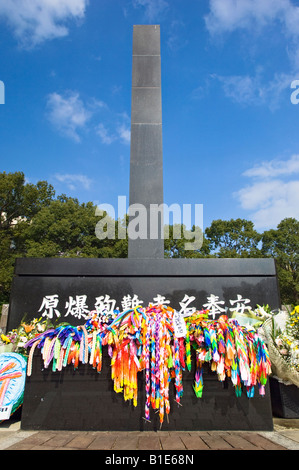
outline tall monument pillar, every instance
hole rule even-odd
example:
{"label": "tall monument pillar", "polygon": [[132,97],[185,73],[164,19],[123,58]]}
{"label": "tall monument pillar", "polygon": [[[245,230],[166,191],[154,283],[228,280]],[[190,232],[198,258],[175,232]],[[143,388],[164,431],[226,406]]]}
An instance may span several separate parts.
{"label": "tall monument pillar", "polygon": [[163,167],[162,144],[162,115],[161,92],[160,25],[135,25],[133,31],[132,95],[131,110],[131,143],[130,166],[130,193],[129,200],[131,211],[129,211],[130,221],[135,220],[137,225],[137,219],[142,222],[135,232],[139,234],[140,238],[133,238],[129,231],[128,258],[164,258],[164,242],[161,230],[163,230],[163,214],[161,210],[163,201]]}

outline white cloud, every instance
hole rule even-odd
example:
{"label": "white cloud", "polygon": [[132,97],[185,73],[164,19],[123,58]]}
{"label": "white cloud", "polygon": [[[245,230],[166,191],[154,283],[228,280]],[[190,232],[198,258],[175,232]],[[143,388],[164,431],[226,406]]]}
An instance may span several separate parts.
{"label": "white cloud", "polygon": [[261,68],[259,69],[254,76],[244,75],[239,75],[221,76],[213,73],[212,78],[217,79],[221,84],[226,97],[230,98],[235,102],[239,104],[251,106],[265,105],[269,107],[272,111],[278,108],[284,93],[288,92],[288,101],[290,96],[290,85],[294,76],[293,74],[275,74],[272,80],[269,81],[263,80]]}
{"label": "white cloud", "polygon": [[110,133],[103,123],[99,123],[96,128],[96,132],[99,136],[102,142],[103,143],[109,145],[116,140],[116,136]]}
{"label": "white cloud", "polygon": [[19,41],[23,45],[32,47],[46,40],[65,36],[69,33],[66,24],[70,20],[78,20],[84,17],[86,8],[89,0],[5,0],[0,2],[0,18],[4,19],[13,30],[14,34]]}
{"label": "white cloud", "polygon": [[[101,142],[106,145],[110,145],[117,141],[125,145],[130,143],[130,134],[129,119],[127,113],[113,113],[104,102],[93,98],[88,98],[84,103],[78,92],[68,91],[61,94],[56,92],[52,93],[47,97],[46,114],[48,120],[60,134],[69,138],[76,142],[80,142],[84,131],[88,131],[90,136],[92,131],[100,138]],[[100,111],[105,113],[105,122],[95,123],[98,118],[97,113]]]}
{"label": "white cloud", "polygon": [[[230,33],[241,30],[249,31],[249,36],[251,43],[256,34],[261,34],[270,26],[272,35],[279,39],[285,49],[286,56],[290,62],[290,71],[286,73],[278,72],[274,74],[272,78],[263,73],[265,68],[269,67],[269,63],[262,62],[264,67],[260,67],[255,75],[231,75],[226,77],[216,76],[221,82],[226,95],[239,104],[254,105],[267,105],[272,111],[278,108],[284,92],[290,89],[290,84],[297,76],[299,69],[299,7],[290,0],[209,0],[210,10],[205,17],[206,27],[212,37],[216,37],[224,33]],[[255,52],[259,52],[260,47],[256,46]],[[269,41],[269,29],[267,39]]]}
{"label": "white cloud", "polygon": [[58,181],[65,184],[70,190],[76,190],[78,186],[82,187],[87,190],[91,188],[92,180],[85,175],[81,174],[57,174],[53,177]]}
{"label": "white cloud", "polygon": [[61,133],[71,138],[77,142],[80,142],[80,138],[79,131],[83,129],[88,121],[91,117],[92,113],[89,111],[80,98],[78,93],[74,92],[67,92],[64,96],[55,92],[47,96],[47,117],[54,127]]}
{"label": "white cloud", "polygon": [[263,99],[263,92],[261,86],[257,77],[243,76],[222,76],[214,74],[213,77],[219,80],[222,85],[225,95],[230,98],[234,101],[241,104],[255,104],[259,102]]}
{"label": "white cloud", "polygon": [[178,20],[174,20],[170,23],[167,44],[171,51],[177,51],[185,47],[188,43],[187,39],[186,38],[185,25],[182,21]]}
{"label": "white cloud", "polygon": [[274,160],[262,162],[261,164],[254,167],[245,171],[244,175],[249,177],[264,178],[275,178],[284,175],[288,175],[299,174],[299,153],[291,156],[289,160]]}
{"label": "white cloud", "polygon": [[117,130],[120,139],[124,144],[128,144],[130,143],[131,133],[130,128],[125,124],[123,124],[119,126]]}
{"label": "white cloud", "polygon": [[274,228],[282,220],[287,217],[292,217],[299,220],[299,180],[286,182],[281,180],[272,180],[274,181],[256,183],[244,188],[237,193],[237,195],[241,203],[242,209],[251,210],[250,218],[254,223],[257,229],[263,229]]}
{"label": "white cloud", "polygon": [[205,18],[207,28],[211,34],[215,34],[225,32],[231,32],[237,29],[261,28],[274,22],[279,22],[283,29],[284,34],[288,36],[297,37],[299,34],[299,7],[294,5],[290,0],[210,0],[210,12]]}
{"label": "white cloud", "polygon": [[168,6],[168,3],[164,0],[133,0],[133,5],[135,8],[140,7],[144,7],[145,9],[145,15],[149,22],[154,20],[161,14],[165,11]]}
{"label": "white cloud", "polygon": [[255,210],[261,208],[268,208],[272,201],[277,197],[281,198],[281,180],[273,180],[271,181],[262,181],[253,183],[243,188],[236,193],[240,201],[242,208],[246,210]]}
{"label": "white cloud", "polygon": [[116,127],[115,131],[110,131],[102,122],[96,126],[96,132],[99,136],[103,144],[109,145],[118,140],[124,144],[129,144],[131,135],[130,128],[128,122],[128,118],[125,112],[120,115],[123,122],[119,123]]}
{"label": "white cloud", "polygon": [[239,201],[242,208],[247,211],[250,211],[250,218],[254,223],[257,229],[266,229],[274,227],[283,219],[287,217],[293,217],[299,220],[299,180],[297,175],[299,175],[299,155],[293,155],[287,160],[274,160],[263,162],[259,165],[245,171],[243,175],[252,179],[251,183],[233,194]]}

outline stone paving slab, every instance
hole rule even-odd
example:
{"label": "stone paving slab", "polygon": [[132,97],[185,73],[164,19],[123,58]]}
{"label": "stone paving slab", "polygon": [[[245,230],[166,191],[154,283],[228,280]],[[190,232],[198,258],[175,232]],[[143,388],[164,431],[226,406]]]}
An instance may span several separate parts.
{"label": "stone paving slab", "polygon": [[20,422],[4,422],[0,424],[0,450],[99,450],[111,452],[118,451],[126,452],[131,451],[157,452],[161,451],[168,452],[178,451],[182,452],[208,450],[242,450],[246,451],[257,450],[273,451],[278,450],[299,450],[299,420],[290,420],[274,419],[274,431],[264,432],[234,431],[149,431],[120,432],[74,431],[25,431],[20,428]]}
{"label": "stone paving slab", "polygon": [[284,436],[289,439],[291,439],[298,443],[299,443],[299,434],[298,430],[285,430],[280,432],[280,435]]}
{"label": "stone paving slab", "polygon": [[[95,432],[39,431],[27,436],[23,434],[19,431],[20,440],[3,447],[7,450],[104,450],[121,451],[148,450],[156,451],[221,450],[285,450],[289,448],[299,448],[299,432],[295,435],[286,433],[279,435],[280,439],[273,440],[273,436],[279,433],[264,433],[248,432],[244,433],[240,432],[206,432],[202,433],[198,432],[149,432],[145,434],[141,432],[127,433]],[[15,433],[15,440],[18,434],[19,433]],[[295,436],[298,441],[294,441]]]}

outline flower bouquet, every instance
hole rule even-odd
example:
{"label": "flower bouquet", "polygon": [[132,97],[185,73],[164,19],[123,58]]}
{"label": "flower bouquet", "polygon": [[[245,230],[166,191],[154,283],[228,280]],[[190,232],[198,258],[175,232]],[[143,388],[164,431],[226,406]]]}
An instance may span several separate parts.
{"label": "flower bouquet", "polygon": [[5,334],[0,332],[0,353],[7,352],[14,352],[19,353],[25,356],[28,354],[24,346],[27,342],[46,330],[51,327],[49,320],[43,320],[41,316],[41,318],[35,318],[29,322],[26,322],[24,318],[18,328],[12,330]]}
{"label": "flower bouquet", "polygon": [[272,374],[270,385],[273,413],[284,418],[299,418],[299,306],[297,306],[290,312],[281,312],[265,321],[262,327],[265,334],[268,349],[271,362]]}
{"label": "flower bouquet", "polygon": [[247,327],[251,327],[255,329],[259,329],[267,319],[271,318],[272,314],[271,309],[268,304],[263,306],[257,305],[256,309],[250,309],[243,312],[237,311],[232,311],[231,317],[236,319],[240,325]]}
{"label": "flower bouquet", "polygon": [[[286,384],[294,384],[299,388],[299,306],[296,306],[290,313],[286,312],[281,312],[278,316],[274,315],[263,323],[263,328],[267,340],[272,367],[273,375],[277,377],[278,380]],[[284,322],[280,317],[284,314]]]}

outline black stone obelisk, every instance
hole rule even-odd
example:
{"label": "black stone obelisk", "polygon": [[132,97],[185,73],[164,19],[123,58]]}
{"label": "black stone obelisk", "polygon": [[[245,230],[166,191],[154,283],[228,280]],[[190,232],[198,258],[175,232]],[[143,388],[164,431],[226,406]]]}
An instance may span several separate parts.
{"label": "black stone obelisk", "polygon": [[136,223],[134,233],[129,231],[128,258],[164,258],[163,221],[162,205],[163,201],[163,168],[162,145],[162,115],[161,90],[160,25],[135,25],[133,31],[132,93],[131,110],[131,138],[130,175],[129,220]]}

